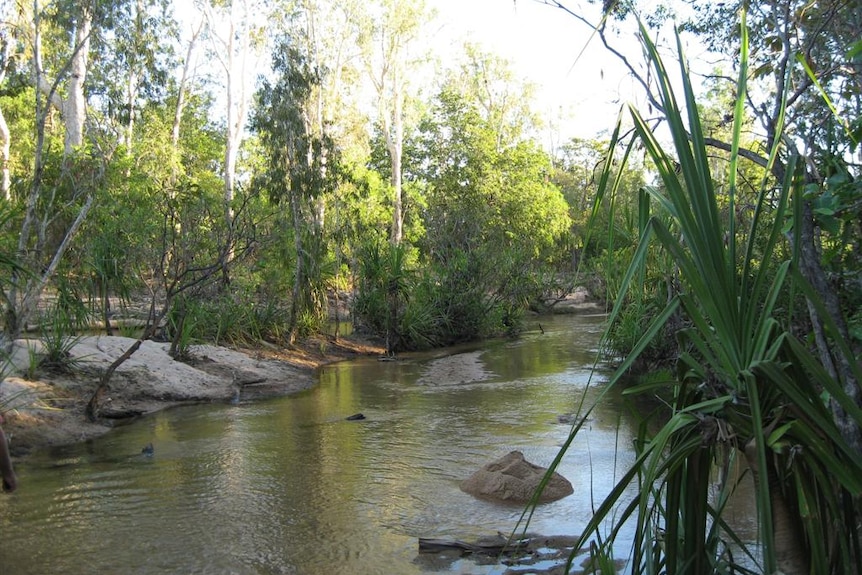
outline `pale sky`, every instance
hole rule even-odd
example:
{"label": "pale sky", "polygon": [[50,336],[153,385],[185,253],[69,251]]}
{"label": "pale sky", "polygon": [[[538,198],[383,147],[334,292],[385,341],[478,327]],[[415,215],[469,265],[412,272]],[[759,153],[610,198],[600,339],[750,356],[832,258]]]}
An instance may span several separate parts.
{"label": "pale sky", "polygon": [[[594,137],[602,130],[610,131],[614,125],[620,106],[632,99],[638,90],[616,58],[607,52],[598,37],[592,37],[589,27],[563,11],[532,0],[428,0],[428,5],[437,10],[439,19],[443,24],[442,35],[452,35],[454,47],[458,37],[466,37],[510,61],[516,74],[538,86],[537,110],[545,117],[563,117],[561,129],[564,138],[575,136],[589,138]],[[586,14],[595,14],[594,21],[598,19],[599,6],[573,0],[563,3]],[[637,49],[637,40],[632,36],[628,47]]]}
{"label": "pale sky", "polygon": [[[453,48],[460,46],[459,38],[467,37],[510,61],[518,75],[537,85],[539,94],[535,110],[547,118],[557,118],[559,129],[552,143],[550,133],[544,137],[543,145],[555,145],[572,137],[595,138],[603,131],[609,133],[615,125],[620,108],[631,102],[648,116],[642,87],[634,81],[619,59],[608,51],[587,25],[564,11],[535,0],[426,0],[428,6],[437,10],[439,19],[443,24],[441,36],[452,35],[449,40]],[[697,88],[696,70],[711,71],[716,57],[708,55],[695,38],[684,36],[686,57],[695,75],[693,79]],[[612,45],[626,54],[632,64],[642,66],[644,61],[640,42],[635,35],[634,22],[627,22],[629,34],[613,39]],[[596,24],[600,19],[601,5],[584,0],[561,0],[562,4]],[[674,46],[669,50],[663,49],[669,68],[676,59],[676,51],[672,30],[663,30],[658,38],[652,38],[660,45]],[[642,0],[639,4],[641,11],[649,11],[652,5],[667,3],[656,0]],[[672,80],[675,85],[675,68],[671,68]],[[679,4],[674,9],[684,10],[686,6]]]}

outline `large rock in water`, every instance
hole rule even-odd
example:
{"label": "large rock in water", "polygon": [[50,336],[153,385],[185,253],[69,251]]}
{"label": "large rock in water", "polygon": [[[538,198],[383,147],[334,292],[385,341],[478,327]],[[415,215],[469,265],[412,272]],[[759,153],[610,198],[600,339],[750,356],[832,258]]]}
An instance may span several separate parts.
{"label": "large rock in water", "polygon": [[[513,451],[477,471],[460,485],[462,491],[477,497],[502,501],[524,503],[530,500],[548,470],[526,461],[522,453],[518,451]],[[573,488],[570,482],[555,471],[551,476],[538,500],[541,503],[558,500],[573,493]]]}

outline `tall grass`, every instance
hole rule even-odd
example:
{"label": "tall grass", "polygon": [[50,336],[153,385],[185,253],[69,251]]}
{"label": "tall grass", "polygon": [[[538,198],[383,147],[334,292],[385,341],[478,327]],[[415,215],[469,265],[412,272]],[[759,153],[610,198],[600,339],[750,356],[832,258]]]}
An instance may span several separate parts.
{"label": "tall grass", "polygon": [[[655,167],[661,184],[646,188],[641,207],[642,234],[623,280],[609,321],[616,322],[642,279],[649,257],[657,251],[669,259],[679,283],[612,377],[608,387],[614,386],[675,317],[685,318],[675,333],[680,349],[675,378],[667,393],[669,414],[653,433],[645,425],[636,444],[638,458],[596,510],[576,549],[592,542],[592,556],[599,558],[624,553],[620,537],[624,524],[635,527],[630,559],[633,573],[857,573],[860,565],[860,495],[862,491],[862,459],[840,435],[827,403],[830,397],[861,423],[862,412],[821,365],[809,346],[786,328],[788,310],[779,307],[796,293],[803,293],[817,306],[817,296],[797,270],[797,245],[787,242],[781,228],[789,221],[799,229],[803,166],[795,157],[786,158],[785,181],[772,181],[767,168],[750,218],[743,223],[738,213],[736,175],[747,78],[747,36],[743,18],[738,90],[726,189],[717,190],[690,77],[678,40],[682,101],[677,99],[668,70],[643,27],[644,48],[657,81],[672,145],[664,146],[634,107],[629,109],[636,136]],[[753,481],[759,540],[747,542],[733,530],[726,518],[726,506],[742,482]],[[612,179],[605,176],[597,201],[613,190]],[[738,478],[715,471],[734,467],[748,469]],[[652,384],[627,390],[628,394],[653,393]],[[779,145],[769,151],[769,163],[777,161]],[[625,495],[633,485],[637,494],[631,501]],[[835,332],[836,345],[847,346]]]}

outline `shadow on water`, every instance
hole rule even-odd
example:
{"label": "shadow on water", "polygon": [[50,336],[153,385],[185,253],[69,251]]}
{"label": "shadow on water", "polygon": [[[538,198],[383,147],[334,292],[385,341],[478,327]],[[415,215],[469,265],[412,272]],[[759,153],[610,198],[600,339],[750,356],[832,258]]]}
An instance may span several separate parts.
{"label": "shadow on water", "polygon": [[[21,490],[0,500],[1,562],[3,574],[153,573],[315,574],[440,573],[500,574],[508,568],[495,559],[418,554],[418,538],[472,539],[513,530],[524,508],[478,500],[460,491],[459,483],[482,465],[516,448],[531,462],[548,466],[571,429],[559,417],[576,411],[585,394],[588,406],[608,375],[593,368],[603,317],[565,317],[542,319],[542,327],[520,339],[405,356],[391,363],[367,358],[330,365],[321,370],[319,386],[299,394],[264,402],[185,407],[166,411],[86,444],[36,454],[19,466]],[[633,422],[618,395],[610,394],[575,440],[558,470],[575,485],[573,496],[538,507],[529,530],[544,535],[577,535],[592,511],[632,460]],[[349,422],[346,417],[361,412],[366,419]],[[152,455],[140,452],[150,442]]]}

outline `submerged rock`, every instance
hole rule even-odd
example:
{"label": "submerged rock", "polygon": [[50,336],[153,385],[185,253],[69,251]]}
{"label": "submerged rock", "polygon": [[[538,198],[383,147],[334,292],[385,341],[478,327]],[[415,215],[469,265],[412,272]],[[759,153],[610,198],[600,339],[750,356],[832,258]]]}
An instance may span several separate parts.
{"label": "submerged rock", "polygon": [[[478,470],[460,485],[461,490],[476,497],[509,502],[525,503],[529,501],[545,476],[548,469],[528,462],[520,451],[513,451]],[[539,503],[554,501],[565,497],[573,493],[573,488],[570,482],[555,471],[549,479],[538,499]]]}

